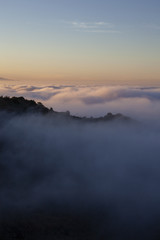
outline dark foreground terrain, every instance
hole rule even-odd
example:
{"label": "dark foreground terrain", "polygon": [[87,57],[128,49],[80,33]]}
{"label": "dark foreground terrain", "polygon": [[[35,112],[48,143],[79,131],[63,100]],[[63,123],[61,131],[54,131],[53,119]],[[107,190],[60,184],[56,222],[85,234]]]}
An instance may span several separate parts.
{"label": "dark foreground terrain", "polygon": [[71,116],[69,112],[59,113],[31,100],[26,100],[22,97],[18,98],[0,97],[0,239],[5,240],[85,240],[141,240],[145,239],[160,240],[160,193],[159,189],[160,183],[160,133],[159,129],[148,129],[135,125],[131,119],[120,114],[109,114],[100,118],[83,118]]}
{"label": "dark foreground terrain", "polygon": [[94,118],[92,117],[88,118],[84,117],[71,116],[69,111],[63,112],[56,112],[51,108],[49,109],[46,107],[40,102],[37,103],[33,100],[29,100],[25,99],[22,97],[0,97],[0,111],[6,111],[11,113],[22,114],[32,113],[37,114],[47,115],[54,118],[60,118],[57,120],[64,120],[79,122],[85,122],[94,123],[98,122],[117,121],[130,121],[132,120],[128,117],[124,116],[121,114],[115,114],[109,113],[103,117]]}

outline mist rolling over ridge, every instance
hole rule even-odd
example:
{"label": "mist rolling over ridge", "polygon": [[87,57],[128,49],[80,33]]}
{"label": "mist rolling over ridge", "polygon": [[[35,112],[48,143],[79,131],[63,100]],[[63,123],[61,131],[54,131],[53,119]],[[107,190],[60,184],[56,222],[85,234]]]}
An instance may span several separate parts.
{"label": "mist rolling over ridge", "polygon": [[46,106],[60,112],[69,110],[72,115],[78,116],[95,117],[99,117],[104,116],[107,112],[118,113],[129,116],[138,120],[145,122],[150,120],[151,121],[155,120],[157,123],[157,119],[160,118],[160,88],[158,87],[129,86],[76,86],[69,86],[61,85],[63,86],[53,85],[46,86],[16,85],[0,85],[0,95],[5,96],[23,96],[29,99],[33,99],[41,102]]}
{"label": "mist rolling over ridge", "polygon": [[160,0],[136,0],[132,1],[124,0],[35,0],[31,1],[25,0],[0,0],[0,240],[160,240],[160,13]]}
{"label": "mist rolling over ridge", "polygon": [[[160,131],[158,113],[153,114],[154,126],[152,120],[152,114],[147,124],[141,120],[145,117],[140,117],[141,121],[133,121],[122,117],[117,119],[113,113],[113,120],[94,121],[92,118],[88,120],[81,118],[77,121],[71,116],[66,113],[58,113],[32,101],[26,101],[22,98],[8,98],[8,105],[1,104],[0,119],[0,227],[0,236],[4,239],[109,239],[159,239],[160,209],[159,205],[160,199],[160,193],[159,189],[160,179],[159,173],[160,169]],[[159,96],[158,89],[149,89],[141,92],[138,89],[138,95],[156,102],[158,107]],[[21,94],[12,87],[12,94]],[[88,101],[89,107],[93,99],[92,95]],[[35,94],[31,88],[28,94]],[[128,99],[129,92],[124,91]],[[112,93],[112,98],[117,98],[115,94]],[[40,95],[44,95],[44,90]]]}

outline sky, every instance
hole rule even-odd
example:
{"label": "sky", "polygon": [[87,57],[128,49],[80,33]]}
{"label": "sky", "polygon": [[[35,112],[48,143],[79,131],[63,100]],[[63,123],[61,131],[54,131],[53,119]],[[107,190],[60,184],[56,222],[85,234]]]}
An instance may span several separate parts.
{"label": "sky", "polygon": [[86,84],[91,85],[98,84],[119,85],[123,84],[132,85],[160,85],[160,30],[160,0],[154,0],[88,0],[0,0],[0,83],[12,83],[12,81],[20,83],[40,85],[51,84],[77,84],[81,85]]}
{"label": "sky", "polygon": [[[0,116],[1,164],[4,169],[3,174],[1,174],[2,184],[0,212],[19,206],[19,209],[31,209],[45,203],[58,202],[64,202],[68,204],[83,202],[95,206],[105,206],[107,214],[107,225],[109,215],[116,226],[111,229],[117,234],[120,229],[127,234],[126,226],[134,226],[129,237],[120,239],[132,239],[137,232],[135,226],[139,225],[141,231],[148,234],[146,224],[157,227],[157,218],[160,214],[159,202],[160,198],[159,186],[160,178],[160,150],[160,16],[160,0],[0,0],[0,96],[20,96],[40,102],[49,108],[52,107],[54,111],[70,111],[71,115],[91,117],[105,116],[109,112],[115,114],[120,113],[133,119],[133,125],[126,124],[91,126],[86,125],[81,128],[65,123],[57,124],[50,119],[39,116],[15,116],[1,111]],[[27,183],[24,194],[24,181]],[[120,221],[123,228],[117,227]],[[111,205],[111,216],[108,209]],[[8,180],[3,182],[3,177]],[[105,221],[102,222],[106,229]],[[103,233],[103,227],[99,230]]]}

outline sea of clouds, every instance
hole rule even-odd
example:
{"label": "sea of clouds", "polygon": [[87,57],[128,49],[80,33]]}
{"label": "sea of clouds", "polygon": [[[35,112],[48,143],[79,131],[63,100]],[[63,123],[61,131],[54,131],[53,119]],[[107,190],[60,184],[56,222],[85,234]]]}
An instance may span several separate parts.
{"label": "sea of clouds", "polygon": [[58,111],[70,110],[71,114],[101,116],[107,112],[122,112],[140,121],[129,124],[108,123],[100,124],[69,124],[65,121],[55,122],[50,117],[35,115],[18,116],[4,112],[0,112],[0,216],[4,216],[12,209],[26,213],[26,209],[44,208],[48,203],[56,210],[68,209],[75,212],[92,212],[92,216],[97,224],[94,230],[97,235],[97,239],[102,239],[106,232],[110,232],[111,239],[117,240],[122,239],[159,239],[160,209],[160,127],[159,123],[160,105],[160,88],[114,87],[97,86],[93,87],[55,86],[42,87],[26,86],[7,86],[0,89],[0,95],[17,96],[23,96],[40,101]]}
{"label": "sea of clouds", "polygon": [[0,95],[7,96],[5,95],[14,96],[23,96],[29,99],[33,99],[41,102],[48,107],[52,107],[56,111],[65,111],[69,110],[72,115],[85,116],[91,116],[95,117],[100,116],[104,116],[108,112],[117,113],[119,112],[123,114],[128,115],[139,120],[146,120],[150,119],[154,120],[160,117],[160,87],[143,87],[121,86],[37,86],[28,86],[14,85],[6,86],[2,85],[4,86],[0,86]]}

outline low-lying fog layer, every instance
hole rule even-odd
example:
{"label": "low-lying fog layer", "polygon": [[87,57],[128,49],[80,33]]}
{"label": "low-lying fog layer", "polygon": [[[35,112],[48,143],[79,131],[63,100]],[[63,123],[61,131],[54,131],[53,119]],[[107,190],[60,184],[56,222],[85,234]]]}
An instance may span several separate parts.
{"label": "low-lying fog layer", "polygon": [[37,101],[41,101],[45,105],[52,108],[56,111],[65,111],[69,110],[72,115],[85,116],[104,116],[108,112],[117,113],[119,112],[125,115],[141,120],[146,121],[150,119],[155,120],[160,117],[160,88],[156,87],[143,87],[115,86],[60,86],[20,86],[16,85],[4,86],[0,85],[0,95],[17,96],[23,96],[29,99],[33,99]]}
{"label": "low-lying fog layer", "polygon": [[[160,220],[160,129],[157,123],[157,126],[138,124],[134,125],[133,123],[128,125],[115,123],[97,124],[68,124],[65,122],[55,122],[49,117],[37,115],[16,116],[2,112],[0,114],[0,203],[0,220],[12,210],[26,214],[26,211],[30,211],[38,208],[42,209],[46,206],[52,206],[53,212],[60,211],[72,211],[75,213],[87,212],[91,214],[94,220],[95,228],[95,238],[99,240],[104,233],[110,231],[110,239],[154,239],[159,239],[160,232],[159,228]],[[55,239],[53,238],[47,238],[47,234],[41,239]]]}
{"label": "low-lying fog layer", "polygon": [[[121,113],[139,121],[131,124],[123,123],[75,124],[64,121],[56,122],[50,117],[35,115],[16,116],[2,112],[0,114],[0,239],[18,239],[39,240],[41,235],[41,239],[87,239],[123,240],[138,239],[153,239],[158,240],[160,236],[160,193],[159,189],[160,181],[160,88],[124,87],[114,87],[98,86],[92,87],[58,86],[37,87],[33,86],[13,86],[0,86],[0,95],[21,96],[41,102],[48,107],[52,107],[56,111],[70,111],[72,115],[87,116],[103,116],[108,112]],[[26,227],[26,222],[20,217],[20,222],[13,228],[13,223],[20,212],[26,219],[34,219],[33,213],[43,211],[50,216],[50,220],[44,220],[36,225],[27,220],[34,229],[35,233],[27,236],[28,232],[18,238],[14,234],[25,232],[19,226],[22,221]],[[66,232],[69,228],[66,224],[69,220],[68,214],[76,216],[80,215],[85,226],[80,230],[76,230],[78,234],[71,238]],[[86,220],[91,226],[88,239],[84,230],[86,225]],[[59,233],[59,229],[62,224],[66,231]],[[61,215],[67,215],[67,219],[63,222]],[[58,214],[60,216],[58,220],[53,217]],[[51,225],[47,231],[49,221]],[[58,230],[59,238],[55,234]],[[74,232],[72,226],[70,232]],[[84,231],[84,236],[80,235]],[[55,227],[54,222],[58,223]]]}

